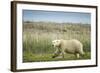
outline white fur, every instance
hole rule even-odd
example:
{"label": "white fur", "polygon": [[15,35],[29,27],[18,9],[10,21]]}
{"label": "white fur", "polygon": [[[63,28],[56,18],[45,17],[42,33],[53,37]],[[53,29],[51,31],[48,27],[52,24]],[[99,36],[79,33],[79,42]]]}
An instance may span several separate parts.
{"label": "white fur", "polygon": [[73,54],[78,58],[81,57],[79,56],[84,54],[83,50],[83,46],[81,42],[75,39],[70,40],[66,40],[60,39],[62,40],[53,40],[52,42],[53,46],[57,49],[56,50],[54,54],[54,58],[55,57],[61,54],[62,56],[63,57],[64,57],[64,53],[68,53]]}

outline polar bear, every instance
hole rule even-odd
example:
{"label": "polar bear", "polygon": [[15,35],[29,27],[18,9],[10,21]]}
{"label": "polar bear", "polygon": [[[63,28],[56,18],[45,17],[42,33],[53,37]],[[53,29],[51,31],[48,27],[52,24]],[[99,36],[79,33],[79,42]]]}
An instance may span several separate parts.
{"label": "polar bear", "polygon": [[53,56],[51,57],[54,58],[60,55],[64,58],[64,54],[66,53],[73,54],[77,57],[75,58],[79,58],[79,57],[84,55],[83,48],[83,46],[81,42],[75,39],[67,40],[59,39],[61,40],[54,40],[52,41],[52,45],[53,45],[55,49],[56,47],[56,50]]}

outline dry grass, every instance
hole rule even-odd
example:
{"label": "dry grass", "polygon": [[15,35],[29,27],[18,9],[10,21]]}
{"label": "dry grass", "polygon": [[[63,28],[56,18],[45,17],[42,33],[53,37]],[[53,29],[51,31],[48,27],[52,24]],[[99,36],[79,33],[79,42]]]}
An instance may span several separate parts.
{"label": "dry grass", "polygon": [[[55,50],[51,45],[51,41],[55,39],[76,39],[82,42],[84,47],[84,51],[89,53],[88,55],[88,58],[85,59],[89,59],[90,57],[90,53],[89,52],[91,51],[90,42],[91,39],[90,40],[91,35],[90,37],[91,32],[90,34],[91,31],[90,28],[91,28],[89,24],[80,24],[64,23],[61,24],[57,23],[53,23],[47,22],[49,23],[41,22],[31,22],[33,23],[27,22],[29,23],[24,23],[23,30],[23,50],[24,54],[23,56],[24,62],[29,62],[31,58],[33,62],[35,60],[36,62],[36,58],[38,58],[37,62],[38,60],[39,62],[39,58],[41,62],[42,61],[48,60],[48,58],[46,56],[42,58],[41,56],[41,60],[40,57],[37,55],[41,55],[43,54],[44,56],[44,54],[48,56],[49,57],[53,54],[53,53]],[[31,53],[31,56],[28,56],[29,53]],[[67,60],[69,60],[72,58],[67,58]],[[45,57],[45,60],[44,59]],[[50,58],[49,59],[49,61],[50,59]]]}

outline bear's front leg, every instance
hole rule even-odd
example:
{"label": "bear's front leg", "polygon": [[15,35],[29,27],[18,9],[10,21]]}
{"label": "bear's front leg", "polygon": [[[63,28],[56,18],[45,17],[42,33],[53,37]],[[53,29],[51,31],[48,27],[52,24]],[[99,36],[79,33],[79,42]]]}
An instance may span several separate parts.
{"label": "bear's front leg", "polygon": [[52,57],[53,58],[54,58],[60,55],[61,51],[58,49],[57,49]]}

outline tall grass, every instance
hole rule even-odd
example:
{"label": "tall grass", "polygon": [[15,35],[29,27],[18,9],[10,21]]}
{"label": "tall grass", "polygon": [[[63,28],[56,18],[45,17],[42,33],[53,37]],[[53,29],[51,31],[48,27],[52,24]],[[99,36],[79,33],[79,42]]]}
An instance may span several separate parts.
{"label": "tall grass", "polygon": [[23,50],[26,51],[31,51],[33,53],[39,53],[37,54],[42,53],[47,53],[51,52],[51,50],[52,46],[50,37],[48,37],[49,33],[48,35],[43,34],[45,35],[41,34],[43,35],[39,35],[33,34],[35,35],[27,34],[26,33],[26,37],[24,42],[23,43]]}
{"label": "tall grass", "polygon": [[[90,25],[88,24],[80,24],[64,23],[61,24],[57,23],[51,23],[39,22],[25,23],[24,21],[23,32],[23,62],[36,61],[37,61],[38,58],[38,61],[44,61],[44,60],[45,57],[46,58],[48,59],[45,59],[46,61],[47,60],[49,59],[46,56],[44,55],[48,55],[48,57],[52,57],[51,56],[55,50],[56,49],[52,47],[52,45],[51,41],[55,39],[66,39],[64,40],[71,39],[76,39],[82,42],[83,43],[84,51],[87,52],[91,52],[90,37],[91,37],[90,34],[91,30],[90,29]],[[43,58],[39,59],[40,58],[39,55]],[[52,58],[50,58],[49,60],[52,60]],[[90,58],[90,56],[87,57]],[[70,61],[70,58],[69,59]]]}

